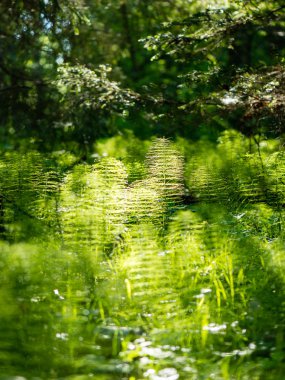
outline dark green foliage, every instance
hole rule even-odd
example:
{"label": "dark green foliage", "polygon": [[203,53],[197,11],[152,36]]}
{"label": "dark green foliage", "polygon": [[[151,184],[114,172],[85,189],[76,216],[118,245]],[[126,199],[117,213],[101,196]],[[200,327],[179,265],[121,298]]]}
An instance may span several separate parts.
{"label": "dark green foliage", "polygon": [[283,135],[284,105],[284,6],[282,0],[266,1],[233,1],[226,3],[218,1],[210,2],[178,0],[168,2],[131,0],[119,2],[78,0],[74,1],[48,1],[23,1],[10,6],[8,1],[1,2],[0,38],[2,42],[0,68],[1,74],[0,97],[3,110],[0,114],[2,148],[20,147],[25,150],[31,147],[47,151],[63,149],[77,153],[84,159],[89,158],[95,140],[131,129],[140,138],[150,138],[153,134],[166,137],[180,135],[196,139],[206,135],[215,139],[221,130],[232,127],[253,138],[258,132],[269,137]]}
{"label": "dark green foliage", "polygon": [[131,106],[138,97],[135,93],[129,90],[124,90],[119,87],[119,83],[109,80],[107,75],[112,69],[101,64],[98,69],[93,71],[83,66],[77,66],[73,67],[63,66],[59,67],[58,72],[58,80],[57,85],[65,98],[69,96],[69,103],[73,106],[83,107],[98,110],[106,109],[110,111],[117,112],[121,109],[126,109]]}
{"label": "dark green foliage", "polygon": [[[284,114],[283,104],[284,90],[283,86],[284,66],[283,32],[284,18],[284,4],[280,1],[274,1],[269,4],[259,1],[254,3],[250,2],[235,1],[226,7],[216,7],[205,9],[193,14],[186,18],[165,24],[164,31],[144,39],[145,47],[157,52],[152,59],[165,59],[170,56],[178,66],[181,62],[185,65],[180,76],[185,81],[180,86],[179,94],[183,103],[177,108],[185,111],[194,117],[212,118],[207,123],[212,123],[213,119],[224,127],[228,125],[224,118],[238,129],[249,135],[255,134],[257,130],[266,133],[275,131],[276,135],[283,131],[282,122]],[[231,112],[231,117],[225,114]]]}

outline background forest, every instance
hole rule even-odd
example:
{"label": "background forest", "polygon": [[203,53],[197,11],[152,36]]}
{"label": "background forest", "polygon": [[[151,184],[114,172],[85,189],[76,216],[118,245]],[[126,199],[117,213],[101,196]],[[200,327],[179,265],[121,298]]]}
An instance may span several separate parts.
{"label": "background forest", "polygon": [[90,378],[101,380],[283,380],[285,371],[285,265],[284,246],[285,164],[284,141],[285,91],[285,6],[283,0],[192,0],[1,0],[0,8],[0,380],[86,380]]}

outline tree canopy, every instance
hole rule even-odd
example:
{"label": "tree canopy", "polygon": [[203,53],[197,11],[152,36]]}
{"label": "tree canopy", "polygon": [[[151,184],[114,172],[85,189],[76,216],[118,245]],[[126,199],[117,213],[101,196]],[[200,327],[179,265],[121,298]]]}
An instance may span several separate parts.
{"label": "tree canopy", "polygon": [[1,52],[0,69],[1,73],[0,94],[1,107],[0,114],[2,148],[20,147],[25,149],[31,145],[41,150],[65,149],[73,151],[79,150],[84,155],[88,154],[97,138],[131,130],[142,139],[154,134],[158,136],[175,136],[180,135],[196,140],[206,135],[215,139],[220,131],[229,128],[234,128],[249,136],[263,135],[282,138],[284,121],[284,100],[285,8],[282,0],[266,1],[190,1],[185,0],[155,1],[128,0],[122,1],[56,0],[24,1],[2,1],[0,6],[1,16],[0,24]]}

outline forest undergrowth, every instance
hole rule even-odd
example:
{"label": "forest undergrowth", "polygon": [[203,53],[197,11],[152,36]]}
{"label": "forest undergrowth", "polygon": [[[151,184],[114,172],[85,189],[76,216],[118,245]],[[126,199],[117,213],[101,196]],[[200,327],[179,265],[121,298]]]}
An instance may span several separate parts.
{"label": "forest undergrowth", "polygon": [[227,131],[220,135],[218,145],[205,141],[194,143],[179,138],[175,141],[160,139],[142,142],[130,135],[126,138],[121,136],[99,141],[96,146],[90,163],[77,163],[73,154],[62,151],[46,155],[35,152],[24,154],[12,152],[2,155],[0,161],[0,266],[1,270],[0,353],[0,379],[63,379],[76,380],[99,379],[151,380],[204,379],[280,380],[284,378],[285,268],[284,247],[285,153],[275,140],[253,141],[234,131]]}

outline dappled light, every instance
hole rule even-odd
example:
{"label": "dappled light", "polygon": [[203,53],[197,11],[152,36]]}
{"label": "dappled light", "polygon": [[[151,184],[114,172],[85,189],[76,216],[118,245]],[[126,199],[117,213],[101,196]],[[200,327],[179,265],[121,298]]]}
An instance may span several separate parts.
{"label": "dappled light", "polygon": [[285,122],[285,0],[38,0],[20,1],[0,0],[0,380],[284,380],[285,375],[285,156],[284,152]]}
{"label": "dappled light", "polygon": [[[283,233],[283,200],[278,183],[278,176],[283,164],[283,155],[274,155],[275,175],[270,157],[261,164],[258,152],[248,155],[244,147],[245,141],[237,134],[221,136],[219,147],[213,149],[210,162],[194,145],[190,160],[185,156],[186,185],[194,201],[189,205],[183,204],[182,177],[183,157],[169,140],[154,140],[146,157],[145,178],[129,184],[127,170],[122,161],[109,157],[91,165],[76,165],[65,175],[61,175],[60,163],[39,155],[22,157],[22,165],[15,165],[10,156],[2,157],[1,170],[10,171],[14,176],[4,177],[2,183],[4,218],[2,222],[1,264],[2,275],[1,300],[2,371],[8,376],[20,373],[26,378],[30,376],[50,377],[55,372],[59,378],[91,373],[96,378],[196,379],[201,374],[223,379],[236,373],[244,379],[253,371],[253,356],[258,360],[258,378],[262,378],[268,358],[276,354],[282,347],[280,317],[284,311],[283,295],[285,282],[282,239]],[[26,187],[22,186],[23,196],[18,200],[14,194],[20,180]],[[256,193],[254,178],[259,178],[259,173],[263,173],[263,181],[259,183],[260,193]],[[238,165],[231,152],[238,156],[245,165]],[[242,184],[230,178],[247,181],[247,192]],[[264,193],[264,182],[271,193]],[[202,182],[198,177],[200,171],[204,176]],[[50,164],[42,171],[45,160]],[[34,180],[35,167],[39,172]],[[27,223],[34,226],[27,231]]]}

